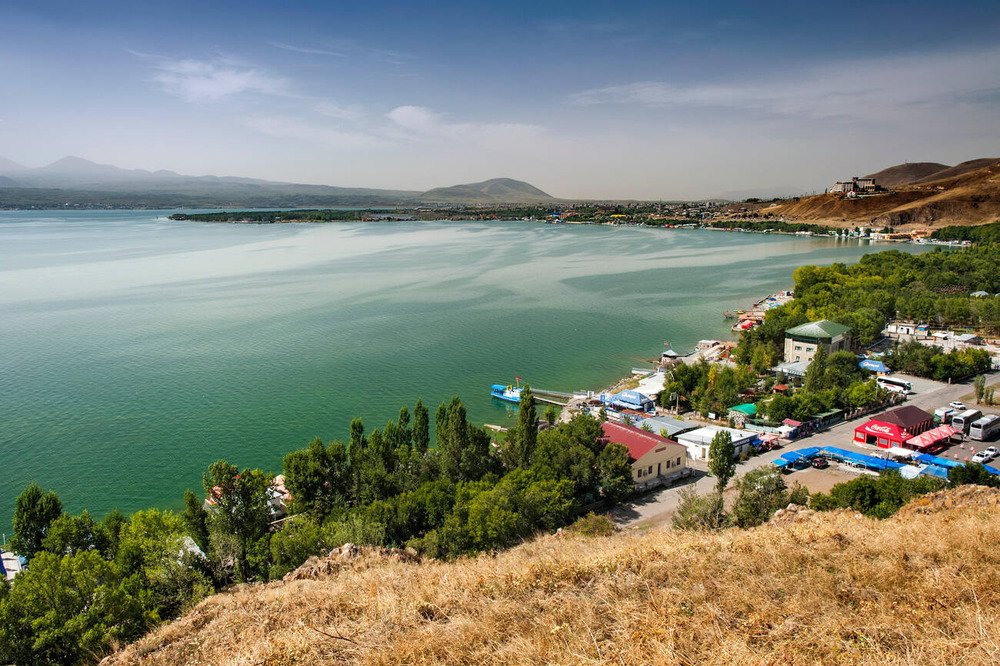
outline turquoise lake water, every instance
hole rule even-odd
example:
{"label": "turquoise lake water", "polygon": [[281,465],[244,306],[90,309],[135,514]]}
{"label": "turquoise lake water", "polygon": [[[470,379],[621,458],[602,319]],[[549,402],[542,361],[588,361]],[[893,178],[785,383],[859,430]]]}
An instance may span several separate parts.
{"label": "turquoise lake water", "polygon": [[[98,516],[116,506],[126,512],[149,506],[179,507],[184,488],[200,489],[201,472],[216,458],[278,471],[283,454],[315,437],[344,439],[350,418],[360,415],[371,429],[420,397],[432,407],[458,393],[476,422],[511,423],[514,413],[488,398],[489,385],[521,375],[535,387],[567,391],[606,386],[644,359],[659,356],[666,339],[682,354],[702,338],[729,336],[721,311],[748,305],[765,294],[791,286],[791,269],[805,263],[851,262],[883,247],[829,239],[703,231],[520,223],[346,223],[311,225],[239,225],[172,222],[156,211],[0,212],[0,532],[8,532],[14,498],[30,480],[57,491],[70,511],[88,508]],[[920,247],[908,245],[895,248],[916,253]]]}

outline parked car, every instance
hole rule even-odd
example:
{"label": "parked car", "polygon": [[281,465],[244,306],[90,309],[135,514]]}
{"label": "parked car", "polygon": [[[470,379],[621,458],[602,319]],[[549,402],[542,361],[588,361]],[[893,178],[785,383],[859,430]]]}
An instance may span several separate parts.
{"label": "parked car", "polygon": [[983,464],[987,462],[992,459],[992,457],[989,452],[989,449],[977,453],[971,458],[971,462]]}
{"label": "parked car", "polygon": [[1000,455],[1000,451],[995,445],[983,450],[982,453],[989,455],[989,459],[991,460],[995,458]]}
{"label": "parked car", "polygon": [[966,410],[967,406],[963,402],[959,401],[954,401],[949,403],[949,407],[960,412]]}
{"label": "parked car", "polygon": [[792,464],[793,469],[800,470],[807,469],[810,465],[809,460],[805,458],[801,458],[794,461]]}
{"label": "parked car", "polygon": [[824,469],[829,467],[829,462],[827,458],[820,456],[813,458],[811,463],[814,468],[819,469]]}

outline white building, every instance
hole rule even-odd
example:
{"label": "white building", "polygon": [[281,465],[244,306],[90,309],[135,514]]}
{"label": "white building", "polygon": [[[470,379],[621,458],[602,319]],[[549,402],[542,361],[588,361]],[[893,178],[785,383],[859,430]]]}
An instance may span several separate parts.
{"label": "white building", "polygon": [[8,581],[13,581],[16,575],[25,569],[24,561],[21,557],[11,552],[5,551],[0,551],[0,575],[5,576]]}
{"label": "white building", "polygon": [[730,433],[737,458],[745,453],[749,454],[751,445],[759,439],[759,433],[745,430],[740,430],[716,426],[707,426],[688,432],[679,434],[675,439],[686,448],[690,459],[695,460],[707,461],[710,445],[714,437],[720,432],[725,431]]}

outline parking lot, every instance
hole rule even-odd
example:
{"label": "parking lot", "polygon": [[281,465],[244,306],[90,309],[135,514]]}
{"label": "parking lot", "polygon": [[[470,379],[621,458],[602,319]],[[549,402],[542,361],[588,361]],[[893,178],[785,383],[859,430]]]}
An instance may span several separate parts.
{"label": "parking lot", "polygon": [[[829,429],[790,443],[786,442],[782,448],[753,457],[737,466],[737,477],[753,469],[770,464],[784,452],[805,447],[833,446],[870,455],[877,454],[877,448],[853,444],[853,429],[869,420],[868,416],[838,424]],[[680,487],[673,487],[650,492],[638,500],[620,506],[610,513],[621,526],[666,524],[676,508]],[[1000,413],[1000,407],[983,408],[973,404],[974,400],[967,397],[973,392],[971,383],[949,384],[903,375],[893,375],[911,382],[913,390],[905,404],[914,405],[930,413],[956,400],[961,400],[985,413]],[[843,471],[837,463],[832,463],[829,468],[822,470],[811,468],[791,472],[786,478],[789,485],[798,481],[812,492],[826,492],[835,484],[856,478],[859,473]],[[993,445],[1000,446],[995,442],[986,443],[965,441],[936,455],[962,462],[973,455],[972,449],[978,450]],[[715,479],[701,472],[684,485],[692,487],[699,493],[710,492]],[[987,386],[993,386],[1000,380],[1000,372],[987,376]]]}

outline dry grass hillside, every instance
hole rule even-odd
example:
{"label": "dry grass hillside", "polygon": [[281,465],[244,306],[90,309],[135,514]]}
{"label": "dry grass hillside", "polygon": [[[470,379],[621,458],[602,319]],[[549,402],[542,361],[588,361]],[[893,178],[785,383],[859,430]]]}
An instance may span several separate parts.
{"label": "dry grass hillside", "polygon": [[760,214],[767,214],[787,220],[815,222],[842,227],[863,225],[933,228],[948,225],[972,225],[993,222],[1000,219],[1000,158],[970,161],[938,172],[926,179],[893,188],[886,194],[848,199],[839,194],[822,194],[780,203],[760,210]]}
{"label": "dry grass hillside", "polygon": [[300,579],[238,589],[206,600],[187,615],[106,660],[108,664],[431,664],[988,664],[1000,661],[1000,492],[968,487],[919,499],[895,517],[881,523],[847,511],[823,514],[787,511],[762,528],[707,534],[661,531],[592,538],[573,536],[546,537],[499,555],[455,562],[405,562],[374,553],[338,554],[298,572]]}
{"label": "dry grass hillside", "polygon": [[950,168],[945,164],[930,162],[919,162],[915,163],[906,163],[890,167],[866,176],[873,178],[880,184],[886,187],[894,187],[909,184]]}

